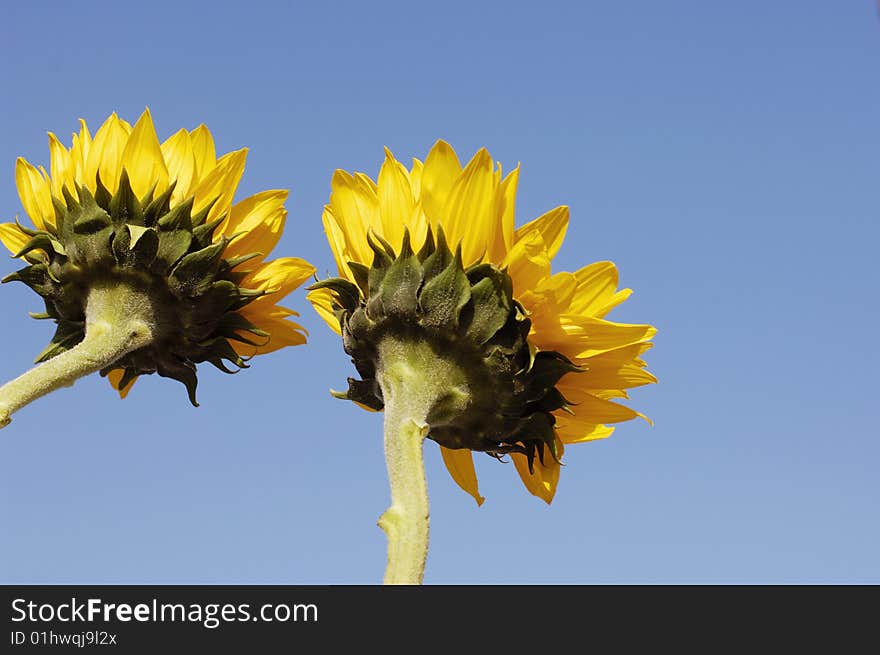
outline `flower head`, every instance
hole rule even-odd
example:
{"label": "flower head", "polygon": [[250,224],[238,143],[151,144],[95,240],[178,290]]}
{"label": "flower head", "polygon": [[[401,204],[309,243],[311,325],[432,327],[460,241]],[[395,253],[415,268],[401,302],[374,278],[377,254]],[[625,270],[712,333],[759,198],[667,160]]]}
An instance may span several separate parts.
{"label": "flower head", "polygon": [[416,159],[409,170],[388,151],[376,182],[360,173],[335,172],[322,220],[341,277],[313,286],[309,298],[318,312],[341,336],[363,380],[349,379],[349,390],[341,395],[372,409],[384,408],[383,388],[377,381],[385,339],[420,340],[463,372],[461,383],[434,403],[427,416],[428,437],[440,443],[444,461],[454,480],[481,504],[472,457],[474,449],[498,456],[509,454],[527,490],[549,503],[555,494],[564,446],[609,437],[616,424],[642,415],[614,400],[627,397],[627,389],[655,382],[641,358],[656,331],[652,326],[614,323],[604,317],[631,294],[629,289],[618,290],[618,273],[612,262],[595,262],[573,273],[551,271],[551,261],[561,247],[569,219],[568,207],[558,207],[516,229],[513,218],[519,168],[505,175],[483,148],[463,168],[451,146],[438,140],[423,163]]}
{"label": "flower head", "polygon": [[101,368],[124,398],[138,376],[155,372],[184,382],[195,405],[196,364],[206,361],[230,373],[226,362],[241,369],[249,357],[305,342],[305,329],[287,319],[297,313],[275,304],[314,273],[314,267],[298,258],[265,259],[280,238],[285,222],[286,190],[268,190],[236,202],[232,200],[244,170],[247,148],[217,157],[211,132],[203,125],[191,131],[182,129],[160,144],[148,109],[133,126],[113,113],[92,136],[84,120],[68,148],[50,132],[51,173],[20,158],[16,162],[15,178],[21,201],[35,229],[16,223],[0,224],[0,239],[11,252],[29,265],[3,279],[22,281],[43,297],[47,311],[37,317],[52,319],[58,325],[55,337],[37,361],[50,359],[82,343],[88,324],[87,307],[97,288],[127,287],[134,290],[139,310],[148,305],[150,341]]}

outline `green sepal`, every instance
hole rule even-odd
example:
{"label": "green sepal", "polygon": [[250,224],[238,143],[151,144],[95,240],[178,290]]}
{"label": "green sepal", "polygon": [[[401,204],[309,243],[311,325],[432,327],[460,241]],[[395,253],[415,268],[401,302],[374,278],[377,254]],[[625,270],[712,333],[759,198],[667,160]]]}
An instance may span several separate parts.
{"label": "green sepal", "polygon": [[110,202],[110,214],[115,225],[121,225],[126,223],[139,226],[144,226],[144,214],[140,203],[131,186],[127,170],[124,167],[121,172],[117,191],[114,195]]}
{"label": "green sepal", "polygon": [[171,209],[170,211],[157,220],[156,227],[161,231],[183,230],[191,234],[192,228],[191,215],[194,199],[190,197],[180,204]]}
{"label": "green sepal", "polygon": [[[222,216],[208,223],[199,224],[192,230],[193,242],[200,248],[207,248],[213,241],[214,232],[218,226],[222,223],[225,217]],[[226,238],[226,243],[232,242],[233,238]]]}
{"label": "green sepal", "polygon": [[471,299],[470,285],[461,265],[461,253],[460,248],[456,253],[454,260],[438,275],[424,284],[419,299],[419,307],[422,313],[420,324],[426,328],[442,331],[452,331],[458,329],[460,312]]}
{"label": "green sepal", "polygon": [[[170,210],[170,202],[172,194],[176,186],[176,180],[171,182],[166,190],[161,194],[155,198],[151,199],[144,209],[143,214],[144,225],[147,227],[156,227],[160,217],[166,216]],[[155,186],[150,193],[151,197],[154,192]]]}
{"label": "green sepal", "polygon": [[387,316],[402,317],[415,314],[418,306],[418,293],[422,278],[420,264],[411,247],[409,230],[405,230],[402,243],[401,252],[389,267],[385,274],[378,294],[371,297],[367,304],[367,313],[371,315],[380,313],[371,308],[372,303],[380,303],[382,312]]}
{"label": "green sepal", "polygon": [[340,399],[345,399],[360,403],[377,411],[381,411],[384,407],[384,403],[381,399],[381,392],[375,380],[371,381],[365,381],[352,378],[347,379],[349,387],[348,391],[343,393],[337,392],[331,392],[331,394]]}
{"label": "green sepal", "polygon": [[195,365],[187,361],[178,359],[166,358],[162,358],[157,361],[157,367],[156,372],[163,377],[174,379],[184,384],[187,390],[190,402],[194,406],[198,408],[199,404],[196,399],[197,380],[196,369]]}
{"label": "green sepal", "polygon": [[20,258],[36,249],[43,250],[48,257],[55,253],[59,255],[66,256],[66,252],[63,246],[57,239],[47,232],[37,232],[34,235],[23,248],[13,255],[13,258]]}
{"label": "green sepal", "polygon": [[168,279],[171,290],[179,297],[192,297],[202,294],[210,288],[214,281],[216,272],[226,244],[225,238],[220,241],[184,256],[173,268]]}
{"label": "green sepal", "polygon": [[528,378],[528,384],[525,389],[525,397],[528,403],[537,400],[545,393],[547,389],[555,386],[563,376],[569,373],[582,373],[583,369],[575,365],[563,355],[554,351],[539,351],[534,358]]}
{"label": "green sepal", "polygon": [[362,264],[355,262],[348,262],[348,265],[360,293],[366,296],[369,292],[369,274],[370,268]]}
{"label": "green sepal", "polygon": [[153,273],[165,276],[184,256],[189,250],[192,243],[192,233],[184,229],[162,230],[157,231],[158,244],[156,254],[151,269]]}
{"label": "green sepal", "polygon": [[359,306],[361,297],[360,292],[357,286],[347,280],[340,278],[331,278],[316,283],[306,288],[309,291],[324,289],[329,289],[334,292],[336,301],[344,308],[353,311]]}
{"label": "green sepal", "polygon": [[509,296],[489,277],[484,277],[471,287],[471,318],[466,330],[467,337],[474,342],[481,345],[485,343],[505,325],[510,314],[511,304]]}

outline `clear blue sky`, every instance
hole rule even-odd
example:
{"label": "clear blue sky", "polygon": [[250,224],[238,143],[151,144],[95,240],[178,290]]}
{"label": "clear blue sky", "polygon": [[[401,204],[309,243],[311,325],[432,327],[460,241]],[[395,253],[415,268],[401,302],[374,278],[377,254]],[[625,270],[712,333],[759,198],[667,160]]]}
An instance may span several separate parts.
{"label": "clear blue sky", "polygon": [[[432,443],[426,456],[433,518],[427,583],[771,583],[880,582],[880,502],[876,342],[880,200],[880,23],[872,1],[629,2],[419,3],[8,3],[0,11],[0,219],[21,213],[13,177],[16,156],[48,165],[47,130],[67,139],[81,116],[95,128],[113,109],[132,121],[149,105],[161,137],[204,121],[215,134],[219,151],[251,147],[241,193],[291,187],[288,227],[276,253],[309,258],[324,275],[334,269],[319,219],[334,168],[377,173],[386,144],[400,158],[423,157],[436,138],[447,139],[464,159],[483,145],[507,167],[523,164],[517,210],[520,224],[559,203],[572,206],[572,223],[556,267],[568,271],[594,260],[613,259],[634,295],[612,318],[657,324],[660,332],[647,359],[661,383],[633,392],[633,403],[657,424],[625,423],[610,440],[568,448],[559,492],[551,508],[524,492],[512,465],[476,458],[485,504],[481,509],[450,480]],[[191,408],[180,384],[156,377],[142,380],[123,402],[96,375],[27,407],[0,436],[0,582],[38,583],[377,583],[384,569],[385,537],[374,523],[389,501],[381,445],[381,418],[328,396],[351,371],[340,344],[296,292],[290,299],[312,334],[310,344],[261,358],[235,378],[204,368],[200,374],[200,409]],[[0,380],[22,373],[51,336],[51,327],[26,316],[42,305],[23,284],[0,287]],[[0,260],[3,275],[16,266]]]}

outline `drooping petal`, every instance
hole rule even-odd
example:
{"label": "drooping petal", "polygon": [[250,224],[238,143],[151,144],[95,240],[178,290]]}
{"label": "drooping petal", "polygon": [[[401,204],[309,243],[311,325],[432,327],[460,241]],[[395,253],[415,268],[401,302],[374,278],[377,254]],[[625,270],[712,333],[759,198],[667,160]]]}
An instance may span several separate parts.
{"label": "drooping petal", "polygon": [[333,309],[333,292],[328,289],[319,289],[309,292],[306,297],[308,301],[312,304],[315,310],[334,332],[341,336],[342,332],[338,321],[335,316]]}
{"label": "drooping petal", "polygon": [[16,161],[15,177],[18,193],[23,206],[35,226],[41,230],[54,225],[54,217],[55,213],[51,197],[50,182],[44,171],[38,169],[20,157]]}
{"label": "drooping petal", "polygon": [[253,308],[273,306],[277,299],[287,295],[316,273],[316,268],[303,259],[290,257],[276,259],[259,266],[255,270],[244,277],[240,285],[246,288],[267,290],[267,294],[256,299],[248,305]]}
{"label": "drooping petal", "polygon": [[14,223],[2,223],[0,226],[0,242],[13,254],[17,253],[30,241],[30,237],[25,233]]}
{"label": "drooping petal", "polygon": [[[259,307],[255,308],[247,306],[239,313],[258,327],[270,335],[266,341],[255,347],[235,341],[231,342],[236,351],[245,356],[260,355],[270,353],[285,347],[306,344],[307,331],[304,327],[286,319],[296,313],[286,308],[277,306],[265,311]],[[257,340],[251,334],[250,340]]]}
{"label": "drooping petal", "polygon": [[572,410],[575,416],[580,416],[591,423],[598,424],[616,423],[631,420],[640,417],[651,423],[644,415],[623,405],[596,396],[577,384],[577,374],[567,376],[557,384],[557,388],[573,405]]}
{"label": "drooping petal", "polygon": [[[529,471],[528,458],[524,455],[514,452],[511,457],[523,483],[529,492],[550,504],[555,494],[558,482],[560,470],[560,464],[552,458],[549,454],[545,456],[543,464],[536,456],[533,462],[534,473]],[[564,447],[562,442],[557,437],[557,451],[561,457]]]}
{"label": "drooping petal", "polygon": [[287,190],[268,190],[256,194],[237,203],[230,212],[223,232],[229,237],[239,234],[227,247],[225,253],[228,258],[259,252],[263,258],[267,256],[276,245],[282,233],[287,213],[284,204],[288,195]]}
{"label": "drooping petal", "polygon": [[[334,249],[340,273],[347,271],[347,261],[369,262],[373,254],[368,244],[367,235],[371,229],[380,229],[381,222],[378,198],[375,188],[365,182],[361,177],[353,176],[342,170],[336,170],[332,178],[331,185],[330,208],[338,234],[334,235],[336,241],[331,241],[331,247],[335,245],[339,249]],[[343,252],[348,253],[341,259]],[[327,227],[325,218],[325,231]]]}
{"label": "drooping petal", "polygon": [[118,391],[121,399],[125,399],[129,393],[137,379],[137,377],[135,377],[128,382],[124,387],[120,388],[120,384],[123,378],[124,373],[124,369],[113,369],[108,373],[107,378],[113,388]]}
{"label": "drooping petal", "polygon": [[516,230],[514,240],[518,241],[534,230],[540,232],[546,247],[548,255],[551,259],[556,255],[563,242],[569,221],[569,208],[565,206],[560,206],[553,209]]}
{"label": "drooping petal", "polygon": [[441,446],[441,454],[445,465],[454,481],[467,493],[473,497],[479,506],[483,504],[485,498],[479,494],[478,483],[474,467],[472,451],[465,449],[451,449]]}
{"label": "drooping petal", "polygon": [[616,428],[591,422],[590,418],[577,415],[571,415],[560,411],[555,413],[557,433],[564,444],[573,444],[604,439],[610,437]]}
{"label": "drooping petal", "polygon": [[513,282],[514,294],[517,296],[534,287],[544,278],[549,276],[551,263],[541,234],[537,231],[532,231],[516,242],[505,258],[503,265],[507,270]]}
{"label": "drooping petal", "polygon": [[[599,355],[582,361],[586,370],[581,374],[572,376],[581,388],[593,390],[610,389],[628,389],[658,382],[656,377],[644,368],[644,362],[633,357],[629,360],[606,359]],[[626,347],[630,349],[636,348],[642,344]]]}
{"label": "drooping petal", "polygon": [[625,300],[632,293],[628,288],[618,292],[618,270],[612,261],[600,261],[589,265],[577,271],[575,275],[578,281],[578,289],[569,309],[569,313],[588,314],[601,318],[616,306]]}
{"label": "drooping petal", "polygon": [[585,316],[566,314],[561,317],[562,327],[568,338],[565,342],[557,344],[561,350],[571,354],[575,358],[586,358],[618,348],[649,340],[656,334],[656,328],[650,325],[616,323],[601,319]]}
{"label": "drooping petal", "polygon": [[[233,197],[244,171],[248,149],[243,148],[224,155],[216,161],[216,166],[205,176],[200,176],[198,184],[194,189],[192,193],[195,199],[192,212],[198,213],[208,206],[212,205],[207,218],[208,222],[212,221],[229,211]],[[233,222],[230,214],[217,233],[228,233]]]}
{"label": "drooping petal", "polygon": [[351,273],[347,262],[352,261],[362,262],[367,260],[359,257],[352,253],[351,249],[351,244],[346,238],[346,233],[339,224],[334,212],[330,206],[326,206],[322,215],[322,220],[325,232],[336,262],[339,273],[345,277],[351,278]]}

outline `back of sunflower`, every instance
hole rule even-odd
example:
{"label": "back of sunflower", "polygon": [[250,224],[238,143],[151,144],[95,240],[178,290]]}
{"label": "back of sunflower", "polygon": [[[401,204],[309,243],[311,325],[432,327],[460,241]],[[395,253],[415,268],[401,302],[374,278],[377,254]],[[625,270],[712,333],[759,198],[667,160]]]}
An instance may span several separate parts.
{"label": "back of sunflower", "polygon": [[425,438],[437,442],[453,480],[482,505],[472,457],[474,450],[500,458],[509,456],[528,491],[549,503],[556,492],[564,446],[608,437],[615,428],[608,426],[643,415],[611,400],[627,396],[626,389],[655,382],[641,358],[656,331],[652,326],[615,323],[603,318],[630,295],[630,289],[618,290],[618,272],[611,262],[597,262],[572,273],[551,271],[551,261],[561,246],[569,219],[568,207],[558,207],[517,229],[513,222],[519,168],[504,177],[486,150],[480,150],[463,169],[451,146],[438,140],[423,163],[416,159],[409,171],[387,151],[376,183],[364,175],[336,171],[322,219],[340,276],[312,285],[309,297],[317,311],[340,336],[362,379],[349,378],[348,391],[333,394],[374,410],[384,410],[384,445],[393,503],[379,521],[389,540],[386,584],[421,584],[427,557],[429,510],[422,454]]}
{"label": "back of sunflower", "polygon": [[0,388],[0,428],[8,424],[14,412],[38,398],[98,370],[124,398],[139,376],[155,373],[184,383],[191,402],[196,406],[197,364],[207,362],[229,373],[239,369],[254,355],[305,342],[304,328],[286,319],[295,313],[275,303],[315,273],[310,263],[298,258],[265,259],[283,233],[287,190],[264,191],[233,204],[235,191],[244,171],[247,148],[217,157],[211,132],[203,125],[191,131],[182,129],[160,144],[148,109],[133,126],[113,113],[92,137],[84,120],[68,149],[50,132],[51,174],[18,158],[15,178],[21,201],[34,227],[17,222],[0,224],[0,240],[25,266],[2,280],[23,282],[42,297],[46,311],[33,317],[51,320],[58,327],[47,348],[36,357],[36,367]]}

